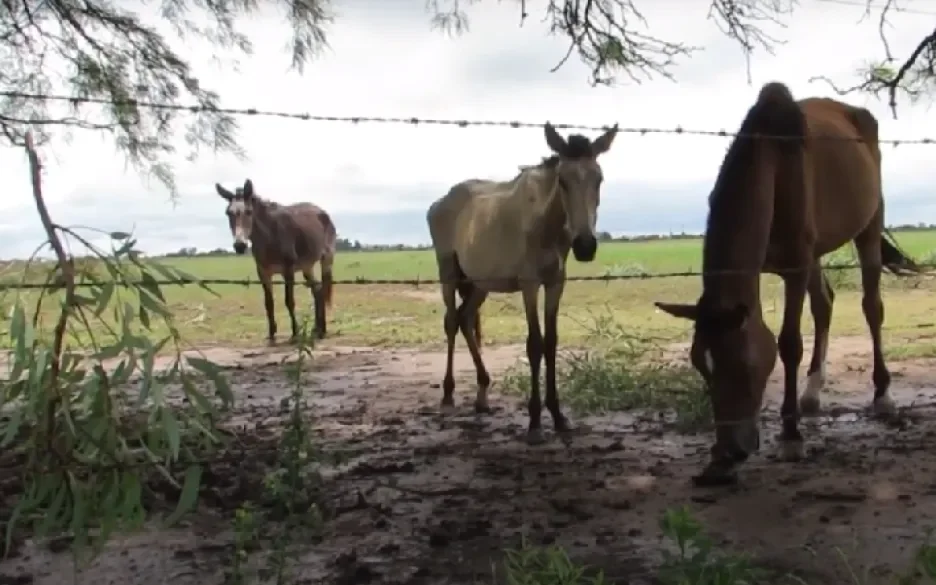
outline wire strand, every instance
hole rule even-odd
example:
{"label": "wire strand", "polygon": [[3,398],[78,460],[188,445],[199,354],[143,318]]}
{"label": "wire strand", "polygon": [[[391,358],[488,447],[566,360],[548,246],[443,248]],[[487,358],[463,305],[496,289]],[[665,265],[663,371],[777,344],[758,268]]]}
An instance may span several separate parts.
{"label": "wire strand", "polygon": [[[240,116],[274,117],[307,121],[360,124],[365,123],[446,126],[463,128],[472,127],[543,128],[544,123],[536,122],[405,117],[316,115],[307,113],[264,110],[256,108],[216,108],[194,105],[187,105],[131,100],[119,101],[102,98],[8,91],[0,91],[0,97],[38,101],[54,101],[67,102],[75,106],[82,104],[106,105],[118,107],[122,106],[192,113],[217,113]],[[786,141],[801,140],[801,136],[774,136],[759,134],[743,134],[722,129],[718,130],[693,129],[678,126],[670,128],[633,127],[619,127],[618,132],[627,134],[646,135],[690,135],[695,136],[756,138]],[[879,144],[902,145],[930,145],[936,143],[936,138],[879,139]],[[554,123],[553,127],[560,129],[602,132],[608,130],[612,125],[601,126],[572,123]],[[827,140],[845,142],[863,142],[862,138],[822,135],[812,135],[809,140]]]}
{"label": "wire strand", "polygon": [[[779,276],[810,270],[810,267],[755,271],[742,269],[732,270],[702,271],[682,271],[651,273],[613,274],[570,276],[566,277],[565,282],[605,282],[627,280],[643,280],[685,277],[699,277],[709,275],[770,274]],[[421,286],[464,283],[470,282],[482,285],[490,281],[483,279],[462,279],[450,282],[438,279],[423,279],[418,277],[407,279],[383,279],[357,278],[331,281],[333,285],[352,285],[365,286],[398,285]],[[178,278],[180,279],[147,280],[146,285],[170,286],[203,285],[232,285],[249,286],[264,284],[259,279],[245,278],[241,279],[213,278],[200,279],[196,278]],[[63,284],[42,282],[8,282],[0,284],[0,292],[10,290],[55,290],[63,288]],[[98,287],[110,284],[125,287],[135,287],[143,285],[142,281],[88,280],[76,283],[76,287]],[[921,272],[901,272],[898,277],[936,277],[936,273],[924,270],[936,270],[936,263],[915,264]],[[861,264],[833,264],[821,267],[823,271],[836,271],[860,269]],[[284,285],[284,280],[273,280],[270,285]],[[523,278],[516,281],[523,282]]]}

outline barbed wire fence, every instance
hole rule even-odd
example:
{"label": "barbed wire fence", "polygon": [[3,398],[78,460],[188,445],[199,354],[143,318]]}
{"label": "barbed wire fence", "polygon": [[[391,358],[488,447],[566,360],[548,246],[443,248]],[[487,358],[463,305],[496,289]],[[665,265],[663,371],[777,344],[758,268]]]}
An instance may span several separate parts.
{"label": "barbed wire fence", "polygon": [[[140,108],[191,113],[210,112],[249,117],[267,117],[307,121],[358,124],[374,123],[419,126],[444,126],[461,128],[478,127],[492,127],[522,129],[540,129],[545,125],[540,122],[403,117],[319,115],[310,113],[269,110],[254,107],[242,108],[208,108],[203,106],[162,103],[131,99],[121,101],[85,96],[24,92],[5,90],[0,92],[0,97],[33,101],[46,101],[67,103],[73,107],[84,105],[130,106]],[[618,133],[641,135],[686,135],[731,138],[744,137],[777,140],[797,140],[802,137],[782,136],[748,135],[727,130],[694,129],[676,126],[669,128],[639,127],[618,127]],[[566,277],[569,282],[603,282],[703,276],[712,272],[686,270],[655,273],[642,272],[624,274],[578,275]],[[417,277],[401,279],[356,278],[333,281],[337,285],[395,285],[426,286],[443,284],[441,280]],[[190,284],[251,286],[262,283],[258,278],[205,278],[156,281],[157,285],[182,286]],[[0,291],[17,290],[58,289],[63,285],[54,283],[0,282]],[[918,137],[916,138],[880,139],[878,144],[901,145],[936,145],[936,138]],[[592,131],[607,131],[612,125],[596,125],[560,122],[551,124],[558,129]],[[858,263],[824,265],[823,270],[852,270],[861,268]],[[810,138],[849,142],[864,142],[861,138],[819,135]],[[917,265],[922,270],[936,269],[936,262]],[[80,282],[75,285],[81,287],[97,286],[101,283]],[[135,283],[114,283],[119,286],[133,286]],[[272,283],[277,285],[284,283],[280,280]],[[784,271],[771,271],[778,275]]]}

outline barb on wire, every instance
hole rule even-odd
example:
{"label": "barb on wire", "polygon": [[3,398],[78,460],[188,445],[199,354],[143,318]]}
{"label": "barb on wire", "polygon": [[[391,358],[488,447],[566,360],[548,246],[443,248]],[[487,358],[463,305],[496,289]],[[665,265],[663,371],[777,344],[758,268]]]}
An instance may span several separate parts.
{"label": "barb on wire", "polygon": [[[718,274],[726,275],[749,274],[754,271],[740,269],[738,270],[697,271],[682,271],[651,273],[586,275],[566,277],[567,282],[604,282],[628,280],[643,280],[685,277],[695,277]],[[357,285],[364,286],[397,285],[416,286],[446,284],[440,279],[385,279],[355,278],[334,281],[334,285]],[[254,286],[261,284],[261,280],[248,278],[238,279],[196,279],[181,278],[155,281],[158,286],[183,286],[191,284],[208,286],[221,285]],[[54,290],[62,288],[61,283],[35,282],[0,282],[0,292],[8,290]],[[832,264],[822,267],[823,271],[835,271],[859,269],[861,264]],[[916,265],[922,272],[909,274],[917,276],[936,276],[936,273],[928,271],[936,269],[936,263],[929,264],[925,263]],[[804,271],[810,268],[804,267],[766,271],[757,271],[757,274],[783,274]],[[75,287],[100,287],[103,282],[96,280],[92,282],[76,282]],[[128,287],[139,286],[140,283],[131,281],[114,282],[116,286]],[[283,280],[276,280],[271,283],[276,286],[283,284]]]}
{"label": "barb on wire", "polygon": [[[0,91],[0,96],[28,100],[69,102],[72,106],[92,104],[196,113],[209,112],[245,116],[273,117],[308,121],[350,123],[354,124],[367,123],[449,126],[464,128],[474,127],[543,128],[544,122],[535,122],[404,117],[315,115],[308,113],[263,110],[256,108],[216,108],[199,105],[184,105],[133,100],[117,101],[102,98],[7,91]],[[800,140],[802,137],[788,136],[751,135],[725,130],[692,129],[676,126],[671,128],[619,127],[618,132],[629,134],[684,135],[722,137],[753,137],[776,140]],[[930,145],[936,143],[936,138],[881,139],[878,144],[905,145]],[[601,126],[571,123],[554,123],[554,127],[561,129],[601,132],[608,130],[611,126]],[[861,138],[819,135],[810,138],[848,142],[863,142]]]}

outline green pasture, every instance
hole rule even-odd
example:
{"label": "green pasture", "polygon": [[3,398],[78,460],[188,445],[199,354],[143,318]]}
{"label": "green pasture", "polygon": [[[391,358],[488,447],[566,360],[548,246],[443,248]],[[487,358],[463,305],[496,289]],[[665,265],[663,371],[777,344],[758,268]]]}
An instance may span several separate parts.
{"label": "green pasture", "polygon": [[[329,344],[385,346],[440,346],[443,341],[441,303],[437,286],[339,284],[336,288],[335,303],[329,315]],[[569,283],[563,304],[560,337],[565,344],[579,343],[596,322],[613,321],[635,335],[680,341],[688,339],[688,323],[661,314],[652,306],[655,300],[693,302],[699,294],[700,280],[698,276]],[[265,343],[266,324],[259,285],[213,285],[217,297],[194,286],[165,286],[164,294],[185,339],[197,346],[255,346]],[[930,338],[936,331],[936,297],[929,277],[895,278],[885,276],[886,331],[892,356],[928,355],[936,350]],[[595,261],[589,264],[570,263],[571,275],[649,275],[670,272],[696,271],[700,268],[701,242],[695,239],[603,243]],[[431,280],[437,277],[432,251],[365,251],[338,253],[334,273],[339,281],[360,279]],[[493,295],[483,309],[487,343],[522,342],[527,332],[518,295]],[[832,278],[837,291],[832,335],[867,335],[861,310],[857,271],[837,272]],[[217,257],[167,258],[158,260],[204,279],[257,279],[251,257]],[[919,261],[930,261],[936,248],[936,231],[912,231],[895,233],[902,247]],[[777,277],[764,276],[765,317],[776,328],[782,308],[782,294]],[[280,287],[275,292],[280,339],[288,338],[289,328]],[[38,293],[8,291],[2,300],[6,317],[10,304],[18,298],[32,306]],[[297,289],[297,307],[300,317],[311,317],[309,292]],[[44,328],[50,329],[57,305],[47,299],[40,314]],[[7,282],[22,277],[21,270],[9,265],[0,277]],[[853,262],[849,249],[834,254],[836,262]],[[33,269],[28,280],[37,281],[43,268]],[[804,317],[805,332],[812,329],[808,309]]]}

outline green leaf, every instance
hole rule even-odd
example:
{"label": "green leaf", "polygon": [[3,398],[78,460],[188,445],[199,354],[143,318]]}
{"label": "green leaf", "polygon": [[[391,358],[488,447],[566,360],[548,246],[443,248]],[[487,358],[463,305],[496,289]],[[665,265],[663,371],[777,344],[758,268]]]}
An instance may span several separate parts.
{"label": "green leaf", "polygon": [[141,289],[138,292],[141,305],[151,312],[158,315],[164,319],[170,319],[171,315],[164,303],[152,297],[149,292]]}
{"label": "green leaf", "polygon": [[234,399],[233,393],[225,377],[224,377],[222,368],[213,362],[206,359],[194,357],[186,357],[188,363],[194,368],[205,375],[215,386],[216,393],[221,400],[224,406],[228,406],[233,403]]}
{"label": "green leaf", "polygon": [[97,299],[97,305],[94,311],[95,316],[100,317],[103,312],[109,304],[110,302],[116,287],[114,281],[107,281],[102,287]]}
{"label": "green leaf", "polygon": [[163,429],[170,448],[171,457],[174,461],[178,459],[181,442],[181,432],[178,423],[169,408],[161,408]]}
{"label": "green leaf", "polygon": [[138,317],[142,326],[149,330],[151,326],[149,315],[145,308],[141,305],[138,311]]}
{"label": "green leaf", "polygon": [[170,526],[174,524],[185,514],[193,508],[197,501],[202,471],[201,465],[192,465],[186,470],[184,482],[176,509],[166,520],[166,524]]}
{"label": "green leaf", "polygon": [[131,234],[126,232],[119,231],[115,231],[110,233],[111,239],[118,241],[125,240],[129,238]]}
{"label": "green leaf", "polygon": [[141,275],[139,286],[152,294],[156,298],[165,303],[165,299],[160,288],[157,280],[147,271],[143,271]]}
{"label": "green leaf", "polygon": [[10,418],[7,422],[2,441],[0,441],[0,448],[7,448],[15,438],[22,422],[24,410],[23,407],[14,409]]}

